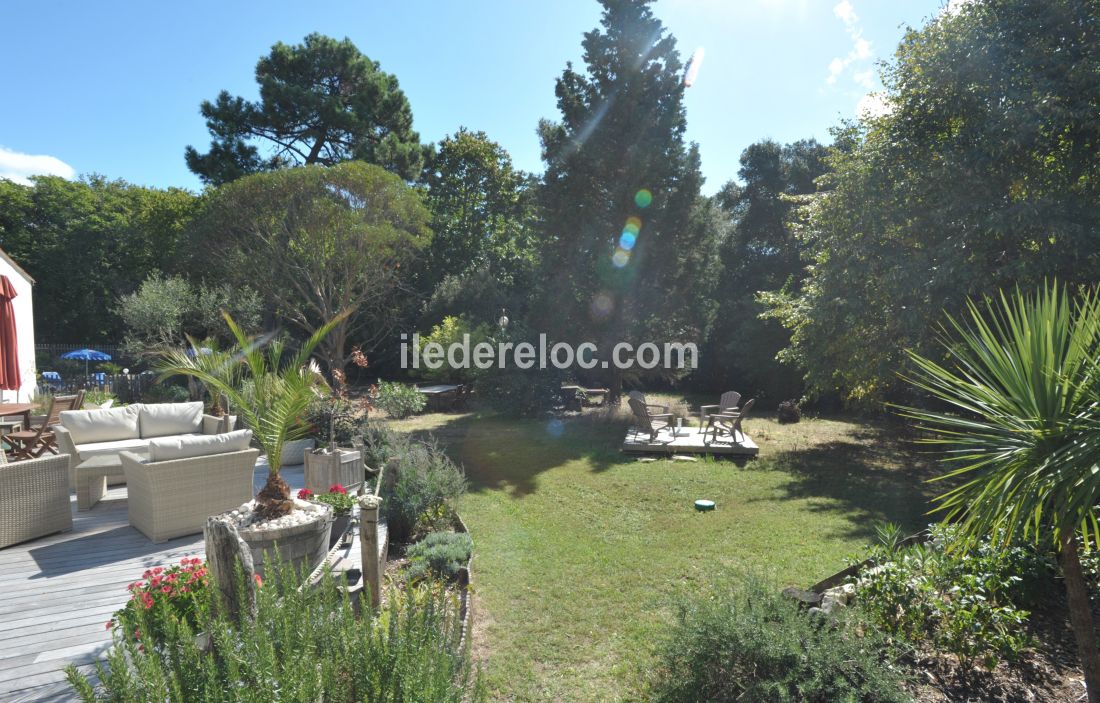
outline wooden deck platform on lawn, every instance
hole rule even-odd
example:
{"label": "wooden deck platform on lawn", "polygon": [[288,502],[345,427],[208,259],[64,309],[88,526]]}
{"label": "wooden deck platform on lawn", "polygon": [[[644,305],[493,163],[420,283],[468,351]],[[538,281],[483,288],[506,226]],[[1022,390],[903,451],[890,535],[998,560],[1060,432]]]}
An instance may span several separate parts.
{"label": "wooden deck platform on lawn", "polygon": [[621,448],[623,452],[645,454],[728,455],[750,457],[756,456],[759,451],[758,446],[748,436],[740,435],[742,441],[734,442],[729,435],[719,435],[717,439],[712,439],[710,433],[705,434],[701,429],[684,427],[674,432],[663,430],[651,441],[649,433],[632,428],[628,431]]}
{"label": "wooden deck platform on lawn", "polygon": [[[177,563],[184,557],[204,557],[204,541],[201,533],[155,544],[129,525],[125,485],[110,489],[104,499],[89,511],[77,511],[75,494],[71,497],[75,528],[70,532],[56,534],[0,550],[0,701],[7,703],[38,701],[71,701],[76,699],[65,680],[63,668],[72,662],[84,671],[91,670],[91,663],[104,655],[111,642],[111,634],[104,625],[128,599],[127,584],[140,579],[144,569]],[[303,467],[284,467],[281,474],[295,491],[304,485]],[[267,468],[262,458],[254,473],[257,491],[266,479]]]}

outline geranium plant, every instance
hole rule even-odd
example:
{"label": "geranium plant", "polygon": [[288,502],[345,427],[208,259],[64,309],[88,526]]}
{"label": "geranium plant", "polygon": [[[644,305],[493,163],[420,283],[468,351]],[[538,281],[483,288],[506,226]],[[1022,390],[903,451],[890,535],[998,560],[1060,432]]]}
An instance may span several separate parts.
{"label": "geranium plant", "polygon": [[206,607],[209,587],[207,567],[201,558],[183,558],[179,564],[166,567],[157,567],[144,571],[142,579],[129,584],[130,599],[122,609],[116,612],[106,626],[122,636],[138,640],[156,642],[161,640],[171,627],[185,623],[192,631],[196,630],[200,610]]}
{"label": "geranium plant", "polygon": [[308,489],[301,489],[296,496],[300,499],[308,500],[329,505],[333,510],[334,515],[346,515],[350,513],[355,504],[356,500],[353,495],[349,495],[346,489],[340,484],[334,484],[328,488],[328,493],[316,494]]}

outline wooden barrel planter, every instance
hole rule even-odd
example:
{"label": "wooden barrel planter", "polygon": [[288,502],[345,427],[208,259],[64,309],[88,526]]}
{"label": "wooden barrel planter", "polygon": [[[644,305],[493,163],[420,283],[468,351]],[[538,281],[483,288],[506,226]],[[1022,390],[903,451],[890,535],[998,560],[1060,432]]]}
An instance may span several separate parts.
{"label": "wooden barrel planter", "polygon": [[363,484],[365,472],[361,452],[353,449],[340,449],[331,453],[321,450],[306,452],[304,456],[305,468],[305,487],[315,493],[326,493],[331,485],[340,484],[351,493]]}
{"label": "wooden barrel planter", "polygon": [[318,518],[302,524],[283,527],[262,527],[258,529],[251,527],[240,530],[240,536],[250,549],[256,572],[262,575],[265,558],[274,558],[276,548],[282,561],[290,565],[297,571],[311,571],[324,560],[328,552],[333,521],[331,509],[325,506],[325,510],[317,514]]}

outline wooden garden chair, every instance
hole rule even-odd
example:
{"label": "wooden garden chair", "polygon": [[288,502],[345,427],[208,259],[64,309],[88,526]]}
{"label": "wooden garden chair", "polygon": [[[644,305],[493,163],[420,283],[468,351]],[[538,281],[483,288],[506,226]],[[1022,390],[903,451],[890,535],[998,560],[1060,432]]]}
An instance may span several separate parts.
{"label": "wooden garden chair", "polygon": [[[712,441],[716,441],[719,433],[730,435],[732,441],[739,442],[746,438],[742,428],[742,422],[749,413],[755,403],[755,399],[749,399],[740,410],[727,413],[712,414],[708,416],[708,423],[704,431],[704,437],[707,432],[712,432]],[[739,432],[741,440],[736,439]]]}
{"label": "wooden garden chair", "polygon": [[668,414],[670,411],[669,406],[664,404],[652,404],[648,403],[644,394],[639,391],[635,390],[628,393],[628,399],[633,399],[637,400],[644,405],[648,409],[660,410],[660,414]]}
{"label": "wooden garden chair", "polygon": [[634,397],[628,397],[628,403],[634,415],[639,430],[649,433],[650,441],[654,441],[661,430],[673,430],[673,415],[669,413],[650,413],[647,404]]}
{"label": "wooden garden chair", "polygon": [[55,435],[50,428],[59,422],[60,412],[71,410],[78,410],[82,407],[84,392],[80,390],[75,396],[51,396],[50,403],[44,419],[39,425],[4,435],[3,439],[11,448],[13,456],[18,459],[31,459],[40,457],[48,451],[57,454]]}
{"label": "wooden garden chair", "polygon": [[[737,406],[741,398],[741,393],[734,391],[727,391],[720,396],[720,403],[717,405],[704,405],[700,406],[700,427],[706,427],[708,423],[708,417],[712,414],[731,414],[737,412]],[[717,413],[712,413],[711,410],[717,410]]]}

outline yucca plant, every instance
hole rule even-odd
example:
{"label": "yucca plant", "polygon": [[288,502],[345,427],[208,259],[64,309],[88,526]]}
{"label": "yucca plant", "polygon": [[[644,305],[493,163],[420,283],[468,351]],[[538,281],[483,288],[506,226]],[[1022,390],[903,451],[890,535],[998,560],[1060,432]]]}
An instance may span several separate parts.
{"label": "yucca plant", "polygon": [[289,486],[279,475],[285,443],[307,436],[308,427],[302,420],[310,405],[328,385],[310,356],[316,346],[344,316],[339,316],[319,329],[291,356],[282,342],[249,338],[229,315],[222,313],[236,341],[236,348],[231,351],[189,355],[182,351],[167,351],[156,366],[162,380],[179,374],[198,380],[211,391],[225,396],[250,429],[267,458],[269,473],[265,486],[257,495],[257,514],[260,519],[270,519],[284,515],[294,510]]}
{"label": "yucca plant", "polygon": [[1016,534],[1033,541],[1052,539],[1062,565],[1071,618],[1091,703],[1100,703],[1100,658],[1078,550],[1100,547],[1100,534],[1095,507],[1100,498],[1100,419],[1094,416],[1100,404],[1100,370],[1095,359],[1100,343],[1100,299],[1093,289],[1075,297],[1055,283],[1029,295],[1018,291],[979,303],[970,301],[965,319],[949,318],[942,332],[947,361],[942,363],[910,353],[915,369],[909,381],[945,405],[949,411],[904,408],[903,412],[933,434],[927,441],[944,449],[943,461],[952,468],[942,478],[959,483],[936,499],[957,524],[964,548],[992,535],[1007,542]]}

